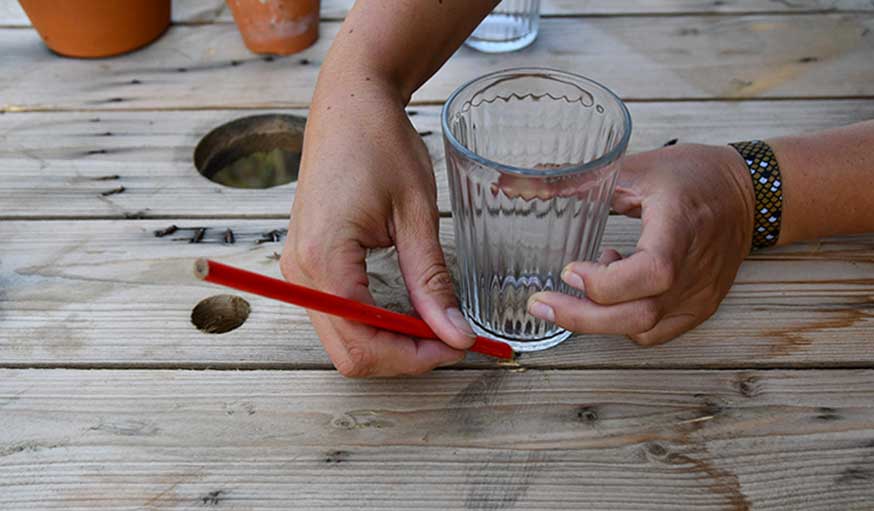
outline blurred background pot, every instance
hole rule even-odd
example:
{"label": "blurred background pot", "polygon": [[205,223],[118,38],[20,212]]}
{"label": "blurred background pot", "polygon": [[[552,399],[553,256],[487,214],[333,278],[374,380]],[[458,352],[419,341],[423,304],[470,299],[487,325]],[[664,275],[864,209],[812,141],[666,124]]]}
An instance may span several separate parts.
{"label": "blurred background pot", "polygon": [[231,9],[237,26],[247,47],[254,53],[285,55],[301,51],[312,45],[318,37],[320,0],[226,0]]}
{"label": "blurred background pot", "polygon": [[20,4],[46,45],[55,52],[64,56],[90,58],[111,56],[138,49],[157,39],[169,27],[170,20],[171,0],[20,0]]}

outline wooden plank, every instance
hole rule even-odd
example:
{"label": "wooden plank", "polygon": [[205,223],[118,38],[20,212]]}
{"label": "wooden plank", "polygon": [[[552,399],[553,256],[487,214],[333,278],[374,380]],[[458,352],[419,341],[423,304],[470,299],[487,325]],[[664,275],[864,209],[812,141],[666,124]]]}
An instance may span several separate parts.
{"label": "wooden plank", "polygon": [[739,510],[869,510],[874,496],[874,371],[528,371],[441,371],[420,379],[353,381],[323,371],[260,371],[242,372],[21,370],[0,372],[0,399],[4,427],[0,429],[0,505],[4,510],[191,509],[214,506],[223,509],[444,509]]}
{"label": "wooden plank", "polygon": [[[287,217],[296,184],[259,190],[232,188],[209,181],[198,172],[193,163],[194,150],[199,140],[215,127],[240,117],[267,113],[263,111],[243,112],[223,110],[219,111],[178,112],[73,113],[17,114],[0,116],[0,136],[5,142],[0,148],[2,217],[145,217],[173,215],[194,217],[213,216],[262,216]],[[124,192],[107,196],[100,194],[124,185]],[[306,110],[290,110],[283,113],[306,117]]]}
{"label": "wooden plank", "polygon": [[[291,185],[263,190],[247,190],[224,187],[204,179],[193,167],[192,154],[199,139],[216,126],[239,117],[267,112],[222,110],[181,112],[19,113],[0,116],[0,218],[80,218],[140,216],[147,217],[286,217],[295,187]],[[629,151],[636,152],[657,147],[674,137],[686,142],[719,144],[741,139],[770,137],[828,128],[874,118],[874,101],[805,101],[630,103],[635,128]],[[436,172],[439,206],[444,213],[450,210],[439,120],[439,107],[415,107],[411,119],[429,148]],[[100,193],[124,185],[124,193],[103,197]],[[100,181],[95,178],[118,175],[118,180]],[[306,115],[305,110],[286,110],[293,115]]]}
{"label": "wooden plank", "polygon": [[[495,57],[463,47],[413,98],[415,102],[442,102],[460,83],[491,70],[536,65],[577,71],[591,76],[613,88],[625,98],[637,100],[667,99],[874,96],[874,69],[869,65],[874,46],[874,14],[836,14],[724,17],[702,16],[545,19],[540,39],[525,51]],[[0,29],[5,64],[17,72],[0,75],[0,90],[5,91],[0,109],[7,111],[70,109],[170,109],[307,107],[319,67],[340,24],[325,21],[320,41],[307,51],[285,58],[260,58],[246,51],[233,25],[176,26],[152,46],[123,58],[87,61],[58,58],[46,50],[33,30],[23,29]]]}
{"label": "wooden plank", "polygon": [[759,0],[725,0],[721,1],[705,0],[615,0],[608,2],[597,0],[541,0],[541,10],[544,15],[550,16],[587,15],[608,15],[663,14],[667,15],[684,14],[728,14],[770,12],[800,13],[809,12],[870,11],[874,6],[864,0],[805,0],[788,2],[780,1],[763,2]]}
{"label": "wooden plank", "polygon": [[[788,13],[860,11],[874,11],[874,5],[865,0],[807,0],[788,2],[762,2],[758,0],[731,0],[716,2],[705,0],[613,0],[609,2],[598,0],[541,0],[541,15],[546,16],[611,16],[653,14],[729,14],[767,12]],[[179,22],[230,22],[234,20],[221,0],[175,0],[173,7],[173,18]],[[354,2],[353,0],[322,0],[321,16],[325,19],[339,19],[344,17]]]}
{"label": "wooden plank", "polygon": [[[794,13],[819,12],[866,11],[874,10],[870,2],[863,0],[808,0],[788,2],[762,2],[758,0],[727,0],[719,2],[696,0],[615,0],[608,2],[596,0],[542,0],[541,5],[542,16],[587,16],[658,14],[727,14],[769,12],[789,12]],[[234,21],[224,0],[173,0],[172,16],[175,23],[229,23]],[[16,0],[0,0],[0,26],[29,26],[30,22]],[[321,15],[323,19],[340,19],[345,17],[354,0],[321,0]]]}
{"label": "wooden plank", "polygon": [[[0,365],[14,366],[139,367],[331,367],[303,310],[246,294],[253,311],[242,327],[226,334],[210,335],[197,331],[190,322],[191,310],[201,299],[228,291],[193,279],[192,260],[202,255],[279,277],[277,257],[285,240],[264,242],[265,233],[285,227],[282,220],[167,220],[157,221],[12,221],[0,222],[0,238],[4,240],[0,270]],[[874,234],[792,246],[759,254],[743,264],[734,287],[714,319],[666,346],[645,350],[619,336],[581,335],[551,350],[521,357],[523,367],[757,367],[874,366],[871,338],[874,317]],[[409,305],[392,250],[372,254],[369,265],[372,288],[378,302],[394,310],[409,311]],[[627,252],[633,249],[639,230],[637,221],[614,216],[609,222],[603,244]],[[456,267],[451,220],[442,223],[442,240],[451,269]],[[494,367],[494,361],[470,355],[467,366]],[[159,239],[152,233],[173,224],[183,229]],[[195,228],[206,228],[202,243],[190,243]],[[224,244],[222,237],[228,227],[235,233],[235,245]]]}

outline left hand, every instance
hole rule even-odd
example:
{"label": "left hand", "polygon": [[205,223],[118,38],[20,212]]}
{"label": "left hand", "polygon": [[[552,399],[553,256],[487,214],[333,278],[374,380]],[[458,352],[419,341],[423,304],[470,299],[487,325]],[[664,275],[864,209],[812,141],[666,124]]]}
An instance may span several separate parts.
{"label": "left hand", "polygon": [[554,292],[536,293],[528,301],[528,313],[573,331],[583,333],[624,334],[640,345],[649,346],[665,342],[697,326],[713,314],[731,286],[741,263],[749,251],[752,237],[754,197],[750,176],[744,161],[735,150],[727,146],[678,145],[625,158],[613,202],[613,209],[621,214],[642,218],[642,233],[635,252],[625,259],[613,249],[606,249],[598,262],[572,262],[562,273],[562,280],[572,287],[585,291],[585,299]]}

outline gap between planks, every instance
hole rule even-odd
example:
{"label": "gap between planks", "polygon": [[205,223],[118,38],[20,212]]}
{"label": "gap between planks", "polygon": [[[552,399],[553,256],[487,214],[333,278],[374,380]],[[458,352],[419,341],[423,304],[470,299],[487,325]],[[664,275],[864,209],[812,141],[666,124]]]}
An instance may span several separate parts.
{"label": "gap between planks", "polygon": [[[252,215],[240,214],[218,215],[183,215],[161,214],[154,215],[144,214],[135,216],[115,215],[77,216],[51,215],[39,216],[41,215],[26,216],[0,215],[0,221],[67,221],[118,220],[138,221],[153,220],[274,220],[290,220],[288,214],[256,214]],[[453,213],[445,211],[439,211],[439,218],[451,218]],[[611,210],[610,215],[618,215]]]}
{"label": "gap between planks", "polygon": [[[275,104],[243,105],[226,105],[228,104],[185,107],[145,107],[115,108],[111,110],[92,108],[23,107],[15,105],[0,106],[0,115],[52,113],[93,113],[102,114],[108,112],[157,112],[221,111],[288,110],[307,109],[311,106],[307,103],[277,103]],[[722,97],[650,98],[625,97],[621,100],[626,103],[755,103],[805,101],[865,101],[874,100],[874,95],[833,95],[831,96],[788,96],[766,97]],[[414,100],[407,104],[407,108],[436,106],[441,108],[445,101],[421,100]]]}
{"label": "gap between planks", "polygon": [[[576,366],[554,366],[548,365],[526,366],[503,365],[499,363],[467,362],[454,367],[436,368],[432,371],[480,371],[537,372],[584,371],[588,372],[633,371],[655,372],[662,371],[685,371],[731,372],[752,371],[760,372],[773,371],[829,371],[870,370],[874,369],[874,364],[870,363],[848,364],[844,362],[832,364],[828,363],[751,365],[685,364],[663,364],[645,366],[621,364],[607,364]],[[231,363],[190,364],[152,363],[109,363],[64,363],[0,363],[0,370],[8,369],[21,370],[86,370],[131,371],[149,370],[160,371],[224,371],[231,372],[256,371],[336,371],[330,364],[288,364],[276,363],[235,365]]]}
{"label": "gap between planks", "polygon": [[[576,19],[599,18],[630,18],[651,17],[664,18],[693,16],[698,17],[709,17],[782,16],[789,14],[800,16],[811,16],[833,14],[859,15],[870,14],[871,10],[858,9],[844,10],[827,8],[818,10],[796,11],[781,11],[777,10],[761,11],[710,11],[697,10],[669,12],[638,12],[616,13],[572,13],[568,14],[552,13],[540,13],[540,19]],[[231,20],[213,20],[172,21],[170,26],[190,26],[231,25],[236,23]],[[0,24],[0,29],[12,29],[33,30],[33,25],[17,24]],[[324,16],[319,18],[321,23],[329,22],[342,23],[346,17],[332,16]]]}
{"label": "gap between planks", "polygon": [[[839,97],[871,97],[865,57],[873,39],[865,39],[874,15],[788,15],[777,17],[739,17],[729,18],[697,17],[670,17],[655,25],[640,17],[623,20],[546,20],[542,41],[526,53],[486,59],[464,49],[416,93],[414,104],[443,101],[459,83],[452,75],[474,76],[488,70],[529,64],[533,59],[553,67],[602,67],[602,82],[623,84],[622,96],[628,99],[713,98],[763,96],[778,98]],[[283,106],[308,105],[317,70],[313,65],[300,73],[286,66],[257,66],[257,82],[270,89],[256,94],[245,84],[253,78],[237,72],[235,80],[217,80],[234,61],[245,62],[252,57],[239,42],[233,26],[217,25],[203,30],[179,26],[153,47],[133,58],[105,64],[106,68],[74,66],[47,57],[34,34],[29,34],[27,45],[16,49],[10,57],[37,74],[23,72],[37,92],[25,94],[13,87],[5,110],[68,109],[99,110],[214,107],[223,106],[190,91],[220,85],[213,97],[227,97],[235,105],[277,106],[278,101],[263,98],[285,98]],[[339,29],[338,23],[325,23],[323,39],[304,55],[310,63],[320,63],[332,38]],[[208,55],[179,54],[179,44],[197,49],[215,40],[223,43]],[[125,82],[112,80],[133,73],[151,85],[136,92],[125,88]],[[846,69],[858,74],[857,80],[830,82],[822,76],[848,76]],[[749,33],[758,34],[757,47],[768,46],[766,54],[749,49]],[[584,49],[569,43],[586,26]],[[168,80],[164,73],[174,69],[194,72]],[[811,68],[804,59],[815,53],[822,63]],[[762,32],[761,19],[773,20],[768,31]],[[270,85],[269,75],[284,86]],[[58,72],[70,78],[58,83]],[[661,83],[659,91],[653,89],[653,83]],[[702,66],[702,72],[694,72],[694,66]],[[8,35],[9,42],[21,39]],[[640,80],[641,72],[650,79]]]}

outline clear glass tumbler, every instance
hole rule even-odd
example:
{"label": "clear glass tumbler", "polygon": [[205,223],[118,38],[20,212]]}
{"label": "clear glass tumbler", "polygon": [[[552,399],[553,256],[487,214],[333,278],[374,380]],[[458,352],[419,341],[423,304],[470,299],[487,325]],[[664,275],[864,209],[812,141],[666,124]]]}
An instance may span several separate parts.
{"label": "clear glass tumbler", "polygon": [[443,107],[442,124],[456,238],[462,309],[477,333],[508,342],[516,351],[534,351],[552,347],[569,337],[571,332],[526,314],[527,299],[535,292],[549,290],[580,296],[560,280],[561,269],[571,261],[595,259],[609,211],[616,179],[631,132],[631,117],[623,102],[607,88],[582,76],[556,70],[537,68],[521,68],[501,71],[472,80],[455,90]]}
{"label": "clear glass tumbler", "polygon": [[539,28],[540,0],[503,0],[495,8],[480,24],[469,37],[465,44],[477,50],[488,53],[495,53],[515,51],[528,46],[536,39]]}

